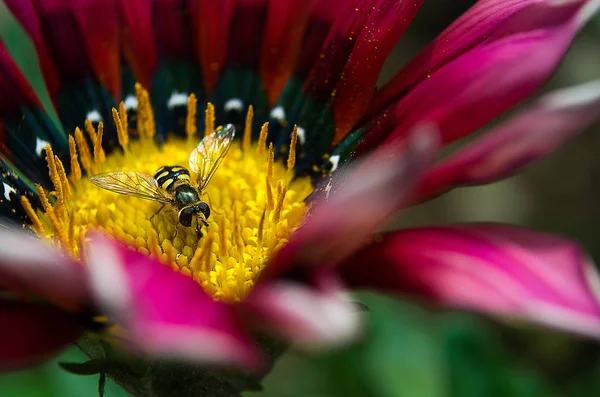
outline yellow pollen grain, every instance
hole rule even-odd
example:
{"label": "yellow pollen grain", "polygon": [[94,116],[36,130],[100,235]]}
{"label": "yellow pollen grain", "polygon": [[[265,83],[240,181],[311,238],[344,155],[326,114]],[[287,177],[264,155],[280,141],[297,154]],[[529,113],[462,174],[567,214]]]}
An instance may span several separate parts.
{"label": "yellow pollen grain", "polygon": [[265,153],[266,144],[268,133],[269,123],[267,122],[262,125],[261,129],[257,146],[257,155],[259,158],[263,158]]}
{"label": "yellow pollen grain", "polygon": [[94,160],[96,163],[100,163],[104,162],[106,158],[105,153],[102,147],[103,131],[103,124],[101,121],[98,126],[97,138],[96,139],[94,143],[94,150],[93,148],[94,156]]}
{"label": "yellow pollen grain", "polygon": [[205,112],[205,129],[204,136],[210,135],[214,132],[215,124],[215,110],[214,105],[210,102],[208,102]]}
{"label": "yellow pollen grain", "polygon": [[[21,203],[32,224],[32,228],[41,236],[53,241],[76,258],[85,259],[85,236],[89,229],[99,229],[141,253],[153,257],[194,280],[215,299],[232,302],[241,301],[250,293],[263,268],[302,223],[307,207],[303,200],[313,191],[309,177],[301,177],[284,184],[288,170],[285,162],[274,160],[274,149],[271,143],[267,157],[265,151],[268,124],[264,124],[256,148],[244,146],[243,138],[234,142],[219,168],[200,198],[210,206],[212,215],[207,220],[208,226],[201,225],[202,238],[196,232],[196,219],[191,227],[182,226],[178,219],[178,209],[168,205],[159,213],[160,203],[119,194],[98,188],[81,175],[80,162],[88,173],[130,170],[152,175],[163,165],[186,165],[191,151],[198,145],[198,139],[171,137],[159,147],[152,139],[141,139],[129,141],[127,150],[104,155],[104,162],[99,154],[103,131],[99,125],[96,134],[93,159],[81,130],[76,129],[74,136],[68,136],[72,174],[67,177],[61,164],[53,154],[48,156],[49,173],[56,171],[56,202],[51,203],[48,195],[40,185],[36,186],[44,212],[36,213],[30,202],[22,196]],[[155,132],[140,127],[139,123],[146,123],[139,109],[145,106],[151,110],[148,93],[140,87],[136,87],[138,102],[137,131],[144,131],[142,137],[152,136]],[[214,126],[214,115],[208,107],[204,124]],[[117,129],[124,130],[120,112],[115,109]]]}
{"label": "yellow pollen grain", "polygon": [[80,154],[79,158],[83,167],[88,174],[89,175],[94,174],[96,170],[95,164],[91,154],[90,149],[80,128],[76,126],[75,133],[75,140]]}
{"label": "yellow pollen grain", "polygon": [[194,93],[189,95],[188,100],[187,106],[186,127],[185,132],[188,137],[194,137],[197,132],[196,121],[197,103],[197,99]]}
{"label": "yellow pollen grain", "polygon": [[69,135],[68,139],[71,165],[71,176],[73,180],[77,180],[81,179],[81,170],[78,159],[76,145],[75,141],[72,135]]}
{"label": "yellow pollen grain", "polygon": [[94,127],[92,123],[89,119],[86,119],[84,124],[86,132],[87,132],[93,145],[95,145],[97,139],[97,135]]}
{"label": "yellow pollen grain", "polygon": [[251,104],[248,109],[245,121],[245,125],[243,137],[243,147],[244,151],[248,151],[249,150],[251,145],[252,129],[252,125],[254,114],[253,107]]}
{"label": "yellow pollen grain", "polygon": [[43,235],[45,232],[43,225],[40,219],[35,212],[30,202],[26,196],[20,196],[20,201],[23,208],[25,212],[33,224],[34,231],[39,235]]}

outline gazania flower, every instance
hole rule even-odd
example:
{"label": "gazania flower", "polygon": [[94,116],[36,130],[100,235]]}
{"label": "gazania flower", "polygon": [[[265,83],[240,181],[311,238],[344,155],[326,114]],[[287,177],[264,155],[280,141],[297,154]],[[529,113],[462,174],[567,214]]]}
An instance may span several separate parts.
{"label": "gazania flower", "polygon": [[[368,288],[429,299],[445,304],[519,318],[592,336],[600,336],[600,310],[594,266],[574,242],[505,225],[454,225],[381,233],[387,219],[400,209],[460,186],[495,181],[557,148],[600,113],[600,86],[597,82],[549,94],[447,158],[436,161],[437,149],[479,129],[539,88],[555,68],[579,29],[600,8],[600,0],[482,0],[455,22],[377,93],[374,87],[383,62],[420,7],[422,0],[301,1],[287,0],[190,1],[8,0],[4,1],[27,32],[36,49],[48,93],[34,92],[4,48],[1,55],[2,119],[2,214],[9,228],[1,233],[0,282],[10,293],[2,295],[0,363],[7,369],[32,364],[85,333],[78,344],[94,361],[81,371],[105,372],[137,395],[151,386],[155,395],[200,395],[190,378],[224,396],[244,388],[246,383],[196,368],[161,371],[157,360],[139,376],[140,361],[117,357],[114,349],[244,367],[261,375],[265,360],[276,355],[271,337],[307,346],[348,342],[357,336],[360,320],[356,303],[338,293],[350,288]],[[225,131],[236,131],[236,138],[199,198],[212,210],[187,225],[171,201],[162,210],[148,189],[166,196],[172,183],[197,184],[185,171],[190,154],[202,138],[219,142]],[[92,175],[117,171],[138,172],[151,178],[129,182],[146,193],[123,195],[100,189],[89,181]],[[158,384],[183,388],[158,392]],[[156,173],[163,165],[180,167]]]}

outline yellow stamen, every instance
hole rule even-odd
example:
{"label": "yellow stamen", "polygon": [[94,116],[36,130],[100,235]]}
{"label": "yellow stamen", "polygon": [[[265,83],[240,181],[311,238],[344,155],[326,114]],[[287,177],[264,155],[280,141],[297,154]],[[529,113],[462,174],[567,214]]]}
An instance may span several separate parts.
{"label": "yellow stamen", "polygon": [[126,148],[129,143],[129,136],[127,130],[124,129],[120,114],[115,108],[112,108],[112,113],[114,121],[117,131],[118,141],[121,147]]}
{"label": "yellow stamen", "polygon": [[196,122],[197,100],[196,96],[192,92],[188,98],[187,110],[186,125],[186,135],[189,137],[194,137],[197,132]]}
{"label": "yellow stamen", "polygon": [[269,146],[269,151],[267,169],[265,181],[266,181],[267,206],[267,210],[272,210],[274,206],[274,200],[273,195],[272,188],[274,169],[274,150],[273,145],[271,142]]}
{"label": "yellow stamen", "polygon": [[265,209],[262,213],[259,223],[257,235],[257,243],[258,251],[261,251],[263,246],[263,241],[264,225],[266,213]]}
{"label": "yellow stamen", "polygon": [[260,159],[261,158],[263,157],[265,152],[266,144],[268,133],[269,123],[267,122],[262,125],[261,129],[257,146],[257,155]]}
{"label": "yellow stamen", "polygon": [[35,212],[30,202],[26,196],[20,196],[20,201],[23,208],[25,212],[31,221],[34,227],[34,231],[39,235],[43,235],[45,232],[43,225],[40,219]]}
{"label": "yellow stamen", "polygon": [[105,153],[102,147],[103,131],[103,124],[101,121],[98,126],[97,138],[96,139],[94,143],[94,161],[97,163],[101,163],[105,161]]}
{"label": "yellow stamen", "polygon": [[135,83],[135,88],[136,98],[138,102],[137,111],[137,129],[138,135],[142,138],[152,138],[155,133],[155,125],[153,112],[148,91],[143,88],[139,83]]}
{"label": "yellow stamen", "polygon": [[221,217],[219,223],[219,253],[221,257],[226,256],[227,252],[226,239],[226,230],[225,217]]}
{"label": "yellow stamen", "polygon": [[297,125],[294,125],[294,127],[292,133],[290,145],[288,158],[287,162],[287,166],[288,170],[293,170],[295,166],[296,156],[296,147],[297,143],[298,133]]}
{"label": "yellow stamen", "polygon": [[273,223],[277,224],[279,222],[281,215],[281,211],[283,207],[283,203],[285,198],[286,192],[286,188],[283,184],[281,180],[279,180],[277,184],[277,201],[274,212],[273,213]]}
{"label": "yellow stamen", "polygon": [[119,117],[121,121],[122,129],[127,136],[127,142],[129,139],[129,128],[127,110],[123,101],[121,101],[119,105]]}
{"label": "yellow stamen", "polygon": [[95,173],[96,169],[89,147],[85,139],[81,130],[79,127],[76,127],[75,132],[75,139],[79,150],[81,163],[86,172],[90,175]]}
{"label": "yellow stamen", "polygon": [[244,250],[244,245],[243,240],[241,234],[241,228],[239,218],[239,213],[236,205],[233,206],[234,214],[233,218],[234,222],[234,231],[233,229],[234,237],[234,241],[241,263],[242,259]]}
{"label": "yellow stamen", "polygon": [[54,187],[60,202],[65,200],[61,200],[63,191],[60,176],[59,176],[55,160],[55,156],[49,144],[45,145],[46,161],[48,166],[50,179]]}
{"label": "yellow stamen", "polygon": [[52,207],[42,186],[38,184],[35,184],[39,197],[42,207],[46,212],[52,210]]}
{"label": "yellow stamen", "polygon": [[70,156],[71,164],[71,177],[75,180],[81,180],[81,170],[78,159],[76,145],[75,141],[72,135],[69,135],[68,139],[69,145]]}
{"label": "yellow stamen", "polygon": [[66,232],[58,217],[50,203],[44,190],[42,186],[36,183],[36,188],[41,202],[47,217],[54,230],[54,236],[58,238],[63,247],[68,247],[68,237]]}
{"label": "yellow stamen", "polygon": [[70,186],[64,166],[62,162],[59,157],[55,155],[55,162],[57,170],[58,176],[59,176],[62,190],[62,194],[63,194],[65,198],[70,198],[72,194],[71,191]]}
{"label": "yellow stamen", "polygon": [[254,113],[252,104],[250,105],[247,112],[243,137],[243,147],[244,151],[248,151],[249,150],[251,145],[252,129],[252,125]]}
{"label": "yellow stamen", "polygon": [[85,129],[89,136],[92,143],[93,144],[95,145],[97,139],[97,135],[94,127],[92,123],[89,119],[86,119],[85,122]]}
{"label": "yellow stamen", "polygon": [[214,132],[215,124],[215,112],[214,105],[208,101],[207,106],[205,112],[205,129],[204,136],[208,136]]}
{"label": "yellow stamen", "polygon": [[[156,132],[146,130],[143,113],[152,114],[147,91],[137,87],[138,107],[137,132],[142,131],[141,139],[128,141],[122,116],[127,112],[114,110],[117,129],[121,131],[120,142],[128,145],[126,150],[108,154],[101,152],[103,128],[100,124],[96,130],[93,156],[81,130],[77,129],[69,139],[69,144],[72,173],[67,179],[61,162],[48,150],[49,173],[55,174],[56,202],[50,203],[48,193],[38,186],[43,213],[37,214],[26,197],[21,199],[22,205],[31,220],[32,228],[41,236],[50,239],[77,258],[85,258],[85,234],[91,228],[100,229],[143,254],[151,256],[180,272],[191,277],[217,300],[240,301],[249,294],[268,260],[289,239],[289,235],[301,224],[307,207],[303,200],[312,190],[309,177],[300,177],[286,182],[289,171],[282,161],[275,162],[273,144],[269,145],[268,156],[265,156],[268,124],[263,124],[259,146],[253,148],[252,143],[235,141],[210,183],[200,197],[211,207],[212,216],[207,219],[208,226],[200,225],[203,236],[199,241],[195,218],[191,228],[179,224],[178,209],[168,205],[156,216],[160,203],[111,192],[92,185],[88,178],[81,178],[80,162],[88,173],[131,170],[153,175],[162,165],[185,164],[198,141],[171,137],[159,147],[151,137]],[[214,124],[214,109],[207,108],[205,124],[211,128]]]}

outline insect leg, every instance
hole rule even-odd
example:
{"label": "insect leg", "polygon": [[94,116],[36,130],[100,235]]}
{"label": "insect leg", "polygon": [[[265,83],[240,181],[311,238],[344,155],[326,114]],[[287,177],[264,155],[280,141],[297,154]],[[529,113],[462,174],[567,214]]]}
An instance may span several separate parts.
{"label": "insect leg", "polygon": [[151,216],[149,220],[152,221],[153,218],[161,212],[164,208],[166,204],[163,203],[156,213],[155,213]]}
{"label": "insect leg", "polygon": [[214,207],[212,203],[209,195],[207,194],[209,193],[204,193],[206,196],[208,200],[208,203],[210,207],[211,211],[212,212],[218,215],[222,215],[222,213],[218,212],[215,209],[214,211]]}

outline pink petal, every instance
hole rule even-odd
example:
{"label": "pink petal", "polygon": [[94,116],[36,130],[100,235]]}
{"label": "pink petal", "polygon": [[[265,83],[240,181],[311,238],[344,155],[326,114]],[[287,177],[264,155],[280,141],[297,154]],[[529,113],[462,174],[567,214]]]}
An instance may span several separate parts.
{"label": "pink petal", "polygon": [[260,330],[281,336],[305,349],[320,349],[324,347],[333,347],[354,341],[360,334],[360,316],[354,304],[331,291],[320,291],[304,285],[279,281],[279,282],[259,284],[242,305],[249,311],[247,317],[252,319],[253,325]]}
{"label": "pink petal", "polygon": [[566,141],[584,130],[600,113],[600,80],[576,87],[561,90],[545,96],[520,114],[492,130],[428,171],[419,190],[419,199],[429,198],[433,195],[438,195],[460,185],[472,185],[488,183],[507,177],[538,158],[545,156],[560,148]]}
{"label": "pink petal", "polygon": [[48,306],[24,303],[13,301],[0,300],[0,344],[0,372],[22,369],[41,363],[75,340],[82,334],[84,327],[79,319],[52,306]]}
{"label": "pink petal", "polygon": [[388,83],[378,91],[369,107],[368,116],[372,116],[392,102],[400,97],[448,63],[488,39],[489,35],[500,25],[515,13],[528,6],[546,0],[480,0],[455,21],[424,49]]}
{"label": "pink petal", "polygon": [[34,295],[49,300],[66,309],[75,309],[89,306],[91,299],[89,287],[85,280],[84,270],[82,266],[49,246],[46,242],[19,231],[0,230],[0,285],[20,295]]}
{"label": "pink petal", "polygon": [[228,47],[227,61],[229,65],[241,68],[257,68],[260,54],[262,36],[261,34],[266,21],[267,9],[268,0],[236,0],[233,6],[233,10],[231,16]]}
{"label": "pink petal", "polygon": [[134,74],[140,83],[150,90],[152,75],[158,65],[158,57],[153,36],[151,6],[149,0],[129,0],[119,2],[122,24],[122,33],[123,39],[124,55],[133,70]]}
{"label": "pink petal", "polygon": [[389,107],[371,123],[372,128],[357,149],[359,153],[371,148],[387,136],[386,142],[404,139],[412,126],[426,120],[439,126],[444,144],[451,142],[468,134],[481,127],[538,89],[555,69],[578,31],[600,5],[600,1],[566,1],[537,3],[523,9],[502,23],[485,42],[446,65],[416,87],[398,102]]}
{"label": "pink petal", "polygon": [[350,285],[360,288],[371,288],[396,293],[407,293],[452,306],[530,320],[544,325],[600,338],[600,283],[593,264],[578,245],[558,237],[504,225],[478,224],[413,229],[383,235],[381,239],[358,253],[340,267],[343,278]]}
{"label": "pink petal", "polygon": [[[0,96],[0,112],[4,115],[10,115],[19,114],[23,106],[32,105],[38,107],[42,106],[35,92],[11,56],[4,43],[0,40],[0,92],[2,92],[2,96]],[[7,151],[4,147],[2,151]]]}
{"label": "pink petal", "polygon": [[336,131],[334,138],[334,144],[339,142],[354,126],[362,117],[370,102],[383,65],[389,54],[412,21],[422,4],[424,0],[409,0],[399,1],[381,0],[370,9],[366,8],[359,11],[369,15],[360,32],[354,40],[355,43],[345,65],[335,88],[334,111]]}
{"label": "pink petal", "polygon": [[333,23],[323,44],[320,55],[315,59],[309,76],[305,84],[305,92],[310,94],[320,101],[325,102],[329,99],[340,77],[342,71],[354,47],[356,37],[364,28],[370,14],[365,11],[377,6],[378,0],[350,1],[333,1],[327,2],[319,9],[324,15],[333,15]]}
{"label": "pink petal", "polygon": [[334,25],[336,18],[340,16],[348,6],[356,1],[352,0],[347,2],[331,1],[313,1],[309,13],[309,17],[305,34],[302,40],[300,54],[298,57],[293,74],[298,80],[303,81],[307,78],[320,56],[322,48],[330,32]]}
{"label": "pink petal", "polygon": [[270,103],[274,103],[280,95],[291,75],[301,50],[301,45],[308,20],[310,5],[310,0],[269,0],[269,5],[261,49],[259,69],[264,82]]}
{"label": "pink petal", "polygon": [[234,306],[215,301],[194,281],[189,277],[177,272],[149,257],[126,248],[98,233],[90,233],[91,241],[89,248],[88,263],[92,284],[99,304],[111,320],[123,325],[128,332],[127,343],[144,352],[205,362],[242,365],[254,369],[260,360],[254,344],[243,334]]}
{"label": "pink petal", "polygon": [[205,0],[188,0],[190,8],[190,15],[193,34],[196,38],[195,42],[196,48],[196,53],[202,68],[205,90],[208,97],[211,94],[217,82],[220,73],[224,67],[226,62],[229,39],[229,30],[233,4],[233,0],[223,0],[219,1]]}
{"label": "pink petal", "polygon": [[69,3],[81,34],[85,41],[87,53],[94,73],[98,78],[108,89],[117,101],[121,99],[121,82],[119,29],[120,25],[118,10],[118,0],[70,0]]}
{"label": "pink petal", "polygon": [[437,147],[437,137],[434,131],[425,126],[417,129],[405,146],[387,147],[375,152],[364,161],[348,171],[342,169],[342,176],[333,178],[333,189],[330,184],[326,189],[336,190],[343,183],[339,190],[326,195],[327,200],[316,206],[304,225],[298,230],[265,270],[265,277],[272,277],[296,266],[309,266],[315,268],[322,266],[333,266],[345,258],[362,245],[368,236],[402,206],[423,171],[429,164]]}
{"label": "pink petal", "polygon": [[87,55],[85,38],[80,32],[75,18],[70,7],[69,0],[36,0],[33,4],[41,25],[43,37],[51,55],[60,79],[64,81],[76,81],[86,76],[90,69],[90,61]]}
{"label": "pink petal", "polygon": [[[44,41],[42,30],[39,19],[31,0],[4,0],[6,6],[24,28],[31,38],[36,49],[44,79],[50,93],[52,96],[58,89],[60,84],[58,74],[52,60],[49,50]],[[4,49],[1,54],[5,54]]]}

